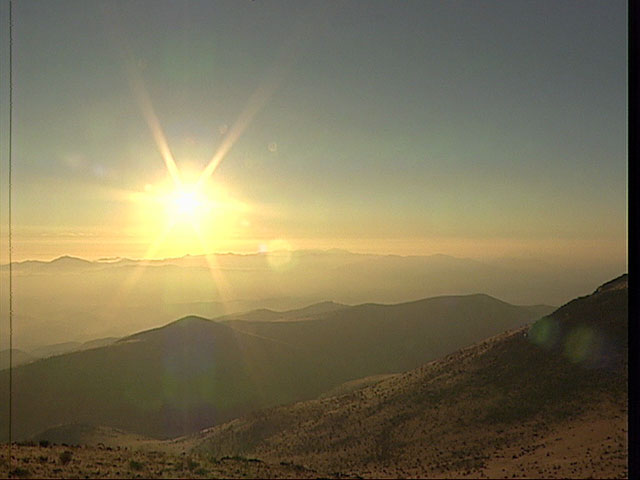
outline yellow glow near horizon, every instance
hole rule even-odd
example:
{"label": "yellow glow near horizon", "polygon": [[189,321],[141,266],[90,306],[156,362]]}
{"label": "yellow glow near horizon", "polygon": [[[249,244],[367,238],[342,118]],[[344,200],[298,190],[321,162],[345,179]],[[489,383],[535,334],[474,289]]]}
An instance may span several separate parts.
{"label": "yellow glow near horizon", "polygon": [[[233,238],[237,232],[247,230],[243,225],[248,224],[247,217],[252,210],[248,205],[232,196],[229,191],[219,184],[198,185],[194,184],[184,184],[176,188],[172,183],[166,181],[159,184],[145,186],[144,191],[132,193],[130,199],[135,206],[135,216],[129,220],[135,226],[136,236],[154,246],[153,255],[170,256],[192,255],[212,252]],[[152,254],[148,251],[146,257]],[[159,236],[163,239],[158,242]]]}

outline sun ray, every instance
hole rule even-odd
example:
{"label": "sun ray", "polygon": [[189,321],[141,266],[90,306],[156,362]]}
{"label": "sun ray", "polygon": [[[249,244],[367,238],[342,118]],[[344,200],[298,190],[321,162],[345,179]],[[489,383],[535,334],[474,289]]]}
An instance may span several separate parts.
{"label": "sun ray", "polygon": [[147,124],[150,129],[159,152],[163,159],[166,167],[176,187],[180,187],[182,183],[180,173],[172,154],[163,131],[152,104],[151,100],[145,87],[141,76],[132,62],[128,67],[131,86],[139,106]]}
{"label": "sun ray", "polygon": [[233,298],[231,288],[229,284],[220,270],[215,257],[215,254],[211,254],[207,252],[206,244],[201,231],[195,222],[191,223],[204,253],[204,258],[207,263],[209,272],[214,283],[218,291],[224,314],[230,313],[227,307],[229,300]]}
{"label": "sun ray", "polygon": [[[266,73],[265,77],[249,98],[245,106],[208,163],[200,173],[195,184],[188,186],[183,184],[181,172],[176,163],[146,87],[139,66],[116,17],[117,6],[112,12],[111,6],[105,6],[104,11],[111,27],[110,31],[112,39],[123,59],[128,81],[134,97],[140,109],[175,187],[174,206],[179,216],[194,216],[201,203],[198,196],[205,184],[257,115],[271,99],[293,62],[302,39],[309,28],[309,18],[303,17],[278,53],[272,66]],[[165,239],[169,231],[164,231],[150,247],[145,255],[147,256],[156,251]],[[210,272],[219,271],[210,264]],[[130,282],[135,283],[139,275]],[[203,237],[198,233],[201,243]]]}
{"label": "sun ray", "polygon": [[116,13],[113,9],[118,8],[113,5],[104,5],[103,10],[110,27],[109,34],[118,52],[122,56],[128,81],[134,97],[151,132],[159,152],[174,183],[178,187],[182,184],[181,176],[165,136],[140,72],[129,44],[120,24],[115,17]]}
{"label": "sun ray", "polygon": [[222,143],[200,175],[197,185],[204,183],[208,180],[228,153],[256,116],[265,106],[274,94],[293,62],[304,31],[300,23],[296,29],[278,54],[277,58],[262,84],[258,86],[248,100],[244,109],[226,135]]}
{"label": "sun ray", "polygon": [[252,121],[257,114],[265,105],[273,94],[277,87],[282,75],[272,75],[268,82],[256,89],[249,99],[245,107],[225,137],[222,143],[200,175],[197,185],[203,184],[214,172],[224,158]]}
{"label": "sun ray", "polygon": [[115,297],[112,303],[117,306],[121,304],[123,299],[126,297],[145,271],[147,266],[144,262],[146,260],[152,258],[162,245],[173,228],[175,224],[173,221],[166,224],[164,229],[149,246],[143,257],[141,262],[136,263],[132,272],[124,282]]}

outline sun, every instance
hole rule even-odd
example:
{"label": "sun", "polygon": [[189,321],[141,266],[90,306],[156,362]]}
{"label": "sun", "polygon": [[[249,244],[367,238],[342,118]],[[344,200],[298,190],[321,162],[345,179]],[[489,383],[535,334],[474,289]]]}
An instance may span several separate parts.
{"label": "sun", "polygon": [[239,235],[247,235],[251,217],[256,214],[255,207],[235,196],[229,187],[219,182],[193,183],[183,182],[177,185],[168,178],[160,182],[145,184],[141,190],[129,192],[128,197],[135,207],[131,209],[130,223],[136,227],[130,233],[150,245],[145,257],[167,257],[208,253],[220,248]]}
{"label": "sun", "polygon": [[169,215],[175,219],[173,220],[179,220],[181,216],[186,216],[192,219],[196,219],[204,213],[206,201],[201,193],[193,187],[182,187],[175,190],[168,199],[167,206]]}
{"label": "sun", "polygon": [[153,215],[160,217],[164,216],[165,220],[171,224],[177,225],[184,224],[199,226],[210,221],[217,216],[216,211],[220,209],[221,205],[217,198],[217,193],[195,184],[183,184],[169,188],[162,189],[158,188],[151,192],[151,196],[155,198],[157,203]]}

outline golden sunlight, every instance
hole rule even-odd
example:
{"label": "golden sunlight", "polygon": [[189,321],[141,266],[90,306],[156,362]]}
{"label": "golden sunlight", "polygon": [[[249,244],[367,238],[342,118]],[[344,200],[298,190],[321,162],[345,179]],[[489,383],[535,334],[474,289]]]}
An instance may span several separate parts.
{"label": "golden sunlight", "polygon": [[170,220],[178,222],[179,221],[187,219],[192,222],[197,222],[205,215],[206,215],[211,203],[198,189],[186,187],[180,187],[165,198],[166,207]]}
{"label": "golden sunlight", "polygon": [[145,257],[190,255],[210,253],[241,231],[245,231],[252,209],[245,203],[236,198],[221,185],[216,183],[199,184],[183,184],[177,187],[168,181],[157,184],[147,184],[142,191],[131,193],[130,198],[135,206],[131,220],[137,226],[138,236],[151,245]]}

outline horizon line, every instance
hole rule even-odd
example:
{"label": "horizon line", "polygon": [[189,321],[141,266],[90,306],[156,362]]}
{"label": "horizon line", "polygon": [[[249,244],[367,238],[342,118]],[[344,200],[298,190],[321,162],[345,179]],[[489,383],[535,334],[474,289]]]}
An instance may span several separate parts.
{"label": "horizon line", "polygon": [[138,262],[147,261],[158,261],[177,260],[191,257],[195,258],[199,257],[218,256],[241,256],[245,257],[281,253],[324,253],[339,252],[352,255],[410,258],[415,257],[446,257],[464,260],[480,261],[471,257],[461,257],[449,254],[440,253],[424,254],[413,254],[381,253],[361,251],[356,251],[339,248],[331,248],[327,249],[315,248],[303,248],[299,249],[279,249],[268,251],[264,251],[258,250],[250,252],[224,251],[196,254],[185,254],[180,256],[170,257],[138,257],[118,256],[102,257],[91,259],[84,257],[71,254],[65,254],[52,257],[46,260],[31,258],[27,258],[7,263],[0,264],[1,267],[29,262],[50,263],[63,259],[68,259],[79,260],[91,263],[101,263],[105,264],[114,263],[125,260]]}

